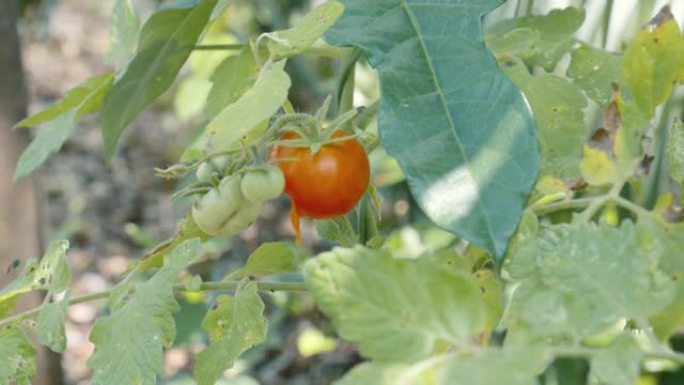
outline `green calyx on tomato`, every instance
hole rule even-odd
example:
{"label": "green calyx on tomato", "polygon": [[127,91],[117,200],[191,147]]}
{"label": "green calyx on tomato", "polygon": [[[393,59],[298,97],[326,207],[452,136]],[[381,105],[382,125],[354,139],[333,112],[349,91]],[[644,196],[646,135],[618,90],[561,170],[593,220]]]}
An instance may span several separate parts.
{"label": "green calyx on tomato", "polygon": [[261,203],[276,198],[284,191],[285,181],[282,171],[277,167],[270,165],[250,169],[243,174],[241,182],[241,190],[244,196],[250,201],[256,203]]}
{"label": "green calyx on tomato", "polygon": [[261,203],[255,203],[247,199],[241,191],[241,177],[237,175],[232,175],[222,179],[218,187],[213,188],[193,203],[192,212],[193,218],[199,227],[206,233],[214,236],[231,237],[245,230],[257,217],[262,207]]}

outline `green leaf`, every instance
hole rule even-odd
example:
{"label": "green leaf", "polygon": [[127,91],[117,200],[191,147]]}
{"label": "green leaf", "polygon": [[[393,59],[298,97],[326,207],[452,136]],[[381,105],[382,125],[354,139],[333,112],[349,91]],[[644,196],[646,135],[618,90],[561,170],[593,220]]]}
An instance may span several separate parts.
{"label": "green leaf", "polygon": [[590,362],[591,368],[591,374],[599,381],[601,385],[615,385],[636,384],[640,374],[640,364],[644,354],[632,335],[627,334],[623,334],[608,347],[597,351],[592,357]]}
{"label": "green leaf", "polygon": [[133,266],[139,266],[139,271],[145,271],[156,267],[160,267],[169,253],[173,251],[177,246],[193,238],[198,238],[203,241],[207,240],[211,237],[205,233],[198,227],[190,213],[189,213],[178,223],[176,233],[173,238],[163,242],[142,257],[142,259]]}
{"label": "green leaf", "polygon": [[513,61],[506,61],[503,65],[508,75],[523,92],[532,108],[537,124],[541,149],[542,166],[541,175],[547,174],[562,178],[573,178],[579,176],[579,165],[582,154],[582,147],[588,136],[588,130],[584,121],[584,108],[588,105],[587,100],[579,87],[562,77],[550,74],[544,74],[537,76],[531,75],[522,63]]}
{"label": "green leaf", "polygon": [[105,73],[90,78],[67,92],[63,98],[48,108],[22,120],[15,125],[15,128],[26,127],[30,127],[49,122],[61,116],[68,114],[74,114],[74,118],[78,119],[87,114],[94,112],[99,108],[102,98],[106,93],[114,80],[114,75],[110,73]]}
{"label": "green leaf", "polygon": [[4,318],[12,312],[16,306],[21,295],[17,293],[16,295],[6,296],[2,299],[0,299],[0,319]]}
{"label": "green leaf", "polygon": [[225,107],[230,105],[239,99],[249,88],[253,86],[258,76],[258,67],[255,60],[254,54],[249,46],[241,50],[239,55],[226,58],[216,69],[211,78],[212,86],[207,100],[206,107],[208,118],[212,119],[222,111]]}
{"label": "green leaf", "polygon": [[303,258],[302,253],[293,244],[282,242],[267,242],[260,245],[248,258],[245,266],[234,272],[228,275],[231,279],[235,279],[250,276],[266,276],[295,271],[297,270]]}
{"label": "green leaf", "polygon": [[621,73],[627,91],[636,106],[647,119],[653,118],[655,111],[655,107],[669,98],[676,81],[681,80],[684,73],[684,37],[668,8],[663,8],[653,21],[642,29],[628,46],[624,54],[624,62]]}
{"label": "green leaf", "polygon": [[431,220],[468,241],[485,248],[497,257],[501,257],[522,213],[528,193],[537,175],[539,164],[538,148],[533,119],[522,95],[499,68],[484,44],[480,29],[480,16],[500,4],[503,0],[491,0],[474,3],[464,0],[436,3],[413,0],[387,0],[383,1],[347,0],[344,14],[325,37],[334,45],[353,45],[368,53],[370,63],[379,71],[382,96],[379,115],[379,127],[383,145],[389,154],[398,160],[416,200]]}
{"label": "green leaf", "polygon": [[345,215],[346,216],[342,216],[324,220],[316,220],[314,221],[317,232],[323,238],[337,242],[344,247],[352,247],[358,243],[358,236],[349,217]]}
{"label": "green leaf", "polygon": [[94,371],[92,383],[96,385],[113,384],[157,384],[156,377],[163,369],[163,348],[169,346],[174,340],[176,331],[173,316],[179,309],[173,288],[177,274],[198,256],[201,244],[197,238],[179,245],[168,255],[162,268],[149,280],[138,285],[135,291],[127,298],[125,303],[113,310],[109,316],[98,319],[92,329],[89,339],[96,345],[96,350],[87,363]]}
{"label": "green leaf", "polygon": [[50,303],[41,308],[37,318],[37,335],[39,342],[52,350],[59,353],[64,352],[67,341],[64,326],[65,319],[68,306],[71,295],[69,294],[59,302]]}
{"label": "green leaf", "polygon": [[670,176],[678,183],[684,183],[684,125],[680,119],[676,119],[669,128],[669,132],[666,149],[669,163]]}
{"label": "green leaf", "polygon": [[548,364],[548,354],[541,349],[531,347],[516,349],[492,350],[479,354],[465,355],[454,355],[452,359],[443,362],[437,366],[437,383],[441,385],[453,384],[453,379],[457,378],[460,383],[472,385],[500,385],[505,377],[505,385],[529,385],[534,383],[538,372]]}
{"label": "green leaf", "polygon": [[370,362],[366,362],[361,364],[357,365],[340,379],[333,383],[333,385],[357,385],[362,384],[385,385],[393,385],[400,384],[406,374],[409,370],[410,366],[405,364]]}
{"label": "green leaf", "polygon": [[194,375],[199,385],[213,385],[225,370],[232,367],[233,363],[243,352],[256,345],[265,341],[267,332],[267,320],[263,317],[264,305],[258,294],[256,281],[243,280],[238,287],[234,298],[226,296],[219,297],[217,306],[208,313],[202,325],[211,337],[212,344],[198,355]]}
{"label": "green leaf", "polygon": [[243,136],[247,134],[261,123],[276,113],[287,97],[288,90],[291,84],[290,79],[284,69],[285,61],[280,61],[263,69],[254,85],[232,104],[227,106],[207,124],[203,134],[195,144],[185,152],[182,158],[183,161],[194,160],[187,158],[196,156],[198,150],[205,154],[224,151],[229,149],[233,143]]}
{"label": "green leaf", "polygon": [[400,384],[405,385],[453,385],[456,378],[458,384],[479,385],[528,385],[533,384],[538,373],[548,362],[548,356],[543,350],[531,348],[520,349],[486,350],[479,354],[473,353],[449,354],[435,357],[410,365],[403,365],[394,363],[376,362],[364,363],[356,367],[333,385],[355,385],[359,384],[390,385]]}
{"label": "green leaf", "polygon": [[620,69],[622,65],[622,56],[608,52],[586,45],[582,45],[572,52],[570,65],[567,71],[567,76],[578,86],[584,91],[587,96],[598,104],[601,108],[605,108],[611,100],[612,94],[612,89],[611,84],[616,83],[620,80]]}
{"label": "green leaf", "polygon": [[139,17],[136,13],[131,0],[116,0],[112,14],[110,44],[109,49],[105,57],[105,62],[119,66],[123,65],[135,50],[141,25]]}
{"label": "green leaf", "polygon": [[53,293],[58,293],[67,290],[71,277],[66,260],[66,252],[69,246],[69,242],[64,240],[56,242],[50,246],[45,254],[39,262],[31,261],[26,264],[24,271],[7,286],[0,291],[0,305],[11,300],[16,296],[35,290],[47,290]]}
{"label": "green leaf", "polygon": [[661,257],[660,262],[661,269],[667,273],[676,285],[675,299],[665,309],[651,317],[651,323],[655,332],[661,339],[666,340],[678,330],[684,323],[684,260],[681,256],[681,252],[684,248],[684,229],[681,225],[669,226],[662,222],[650,217],[641,217],[637,224],[643,240],[651,245]]}
{"label": "green leaf", "polygon": [[448,269],[434,263],[428,257],[415,260],[395,260],[387,251],[367,249],[359,246],[352,249],[337,248],[308,261],[303,267],[306,280],[319,308],[332,319],[342,338],[358,343],[360,351],[364,356],[380,360],[407,362],[427,357],[446,344],[458,347],[471,344],[486,328],[485,305],[480,296],[480,284],[471,276]]}
{"label": "green leaf", "polygon": [[78,126],[73,113],[68,113],[60,116],[45,124],[38,132],[36,136],[22,154],[17,164],[14,176],[14,182],[30,174],[43,164],[51,154],[56,153],[62,146],[73,134]]}
{"label": "green leaf", "polygon": [[268,42],[268,49],[275,60],[279,60],[300,53],[310,46],[324,34],[337,20],[344,10],[344,6],[336,0],[329,0],[313,9],[307,14],[292,28],[267,34],[266,36],[270,38]]}
{"label": "green leaf", "polygon": [[100,116],[107,158],[111,158],[119,138],[124,130],[145,108],[170,87],[176,76],[192,51],[212,12],[217,0],[202,0],[197,6],[186,9],[170,9],[157,12],[147,22],[141,31],[138,52],[121,77],[114,83],[107,97]]}
{"label": "green leaf", "polygon": [[539,66],[548,71],[553,71],[559,61],[572,47],[575,43],[573,36],[574,32],[578,30],[583,23],[585,16],[584,10],[570,7],[563,9],[555,9],[544,15],[526,16],[503,21],[488,29],[486,39],[489,46],[497,56],[506,55],[517,56],[529,65]]}
{"label": "green leaf", "polygon": [[30,385],[36,369],[35,360],[36,351],[22,327],[17,325],[1,328],[0,333],[0,366],[0,384],[8,385],[16,381],[16,385]]}
{"label": "green leaf", "polygon": [[516,251],[507,261],[506,269],[518,286],[513,295],[506,318],[509,329],[507,340],[512,343],[525,342],[531,340],[548,343],[561,342],[578,344],[583,338],[604,331],[623,318],[630,318],[643,327],[647,326],[649,317],[664,309],[673,299],[674,285],[667,275],[658,269],[659,247],[655,242],[646,242],[641,232],[635,230],[635,225],[628,221],[617,228],[606,225],[585,224],[580,222],[550,226],[540,231],[537,236],[521,242]]}
{"label": "green leaf", "polygon": [[181,121],[186,121],[201,114],[207,100],[207,96],[211,88],[211,83],[206,79],[200,76],[192,75],[181,81],[175,94],[173,102],[176,115]]}
{"label": "green leaf", "polygon": [[27,127],[40,124],[44,124],[30,144],[22,154],[17,164],[14,177],[15,181],[28,175],[44,163],[51,154],[57,152],[62,146],[74,133],[81,117],[96,111],[100,108],[104,95],[108,90],[114,78],[112,74],[108,73],[91,78],[82,84],[68,92],[63,99],[47,109],[40,112],[19,122],[15,127]]}

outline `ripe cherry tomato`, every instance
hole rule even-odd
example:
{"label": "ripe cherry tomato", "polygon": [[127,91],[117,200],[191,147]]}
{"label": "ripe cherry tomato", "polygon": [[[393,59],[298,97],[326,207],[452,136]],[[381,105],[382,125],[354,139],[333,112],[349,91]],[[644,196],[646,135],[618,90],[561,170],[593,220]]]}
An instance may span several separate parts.
{"label": "ripe cherry tomato", "polygon": [[[313,156],[309,147],[274,146],[270,155],[270,160],[281,160],[277,164],[282,171],[285,178],[285,192],[291,197],[293,205],[291,216],[296,233],[298,230],[298,217],[325,219],[342,215],[350,211],[359,201],[368,187],[370,176],[370,166],[368,157],[362,145],[354,137],[344,141],[323,145]],[[289,132],[282,136],[282,140],[300,139],[299,133]],[[342,138],[350,135],[340,130],[333,134],[334,139]]]}

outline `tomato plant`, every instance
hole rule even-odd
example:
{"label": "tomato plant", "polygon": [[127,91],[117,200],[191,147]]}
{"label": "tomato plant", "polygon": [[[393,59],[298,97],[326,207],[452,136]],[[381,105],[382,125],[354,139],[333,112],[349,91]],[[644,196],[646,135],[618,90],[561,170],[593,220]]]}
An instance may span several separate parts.
{"label": "tomato plant", "polygon": [[[67,140],[83,116],[99,111],[107,159],[113,158],[122,131],[177,80],[205,88],[205,103],[197,111],[196,134],[175,163],[156,174],[175,182],[174,200],[186,210],[173,237],[148,251],[111,290],[73,297],[70,290],[66,239],[55,243],[41,260],[27,264],[22,275],[0,292],[0,358],[0,385],[29,382],[35,371],[32,337],[58,353],[66,348],[65,318],[70,304],[107,298],[109,311],[96,320],[89,337],[97,349],[89,360],[94,384],[155,384],[164,369],[163,351],[175,343],[178,292],[222,293],[198,299],[210,303],[201,323],[203,338],[192,350],[194,380],[201,385],[217,384],[246,350],[269,341],[268,327],[280,313],[265,311],[267,303],[283,304],[282,295],[265,302],[270,291],[297,292],[328,317],[331,333],[307,333],[321,344],[298,353],[335,349],[337,340],[349,341],[365,361],[331,380],[336,385],[454,384],[484,385],[581,384],[654,384],[684,366],[684,351],[677,345],[684,322],[684,223],[681,192],[684,181],[684,126],[681,121],[681,83],[684,70],[684,36],[669,6],[656,11],[641,5],[644,26],[614,48],[581,31],[591,19],[610,23],[613,2],[608,1],[603,15],[587,15],[584,7],[570,7],[537,14],[533,5],[494,9],[504,1],[451,2],[332,0],[317,5],[288,29],[232,36],[239,44],[213,44],[218,35],[231,33],[220,17],[232,11],[225,1],[201,0],[195,4],[155,11],[141,28],[126,31],[139,39],[126,47],[116,35],[117,71],[89,78],[48,109],[17,123],[17,127],[44,125],[17,164],[16,178],[28,176]],[[205,257],[217,238],[239,237],[283,191],[289,196],[296,237],[257,245],[241,267],[190,278],[187,267],[212,263]],[[296,105],[292,89],[297,55],[325,57],[336,69],[336,81],[321,82],[332,97]],[[299,217],[313,218],[320,237],[339,245],[314,255],[299,243]],[[37,309],[12,313],[22,293],[42,289],[49,298]],[[139,21],[130,1],[117,1],[116,34]],[[200,66],[192,59],[211,52]],[[393,193],[405,198],[383,204]],[[192,67],[180,72],[189,57]]]}

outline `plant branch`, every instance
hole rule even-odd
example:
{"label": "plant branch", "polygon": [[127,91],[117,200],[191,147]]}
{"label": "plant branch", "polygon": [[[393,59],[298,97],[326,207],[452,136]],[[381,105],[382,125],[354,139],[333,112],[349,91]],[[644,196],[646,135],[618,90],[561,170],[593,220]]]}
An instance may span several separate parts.
{"label": "plant branch", "polygon": [[548,214],[557,211],[569,209],[578,209],[587,207],[595,201],[600,199],[600,197],[590,197],[586,198],[582,198],[578,199],[566,200],[561,201],[543,205],[533,206],[532,207],[533,212],[538,216]]}
{"label": "plant branch", "polygon": [[[257,282],[257,289],[260,291],[277,291],[304,292],[308,290],[307,285],[303,282]],[[218,282],[206,282],[201,284],[198,291],[235,291],[241,281],[220,281]],[[45,303],[40,306],[17,314],[13,316],[0,320],[0,328],[11,324],[37,315],[45,305]],[[75,297],[69,301],[69,306],[107,298],[112,294],[113,289],[103,291]],[[185,292],[189,291],[184,284],[175,284],[172,289],[179,292]]]}
{"label": "plant branch", "polygon": [[653,215],[653,213],[638,205],[624,198],[620,197],[613,198],[613,202],[617,204],[617,205],[626,209],[637,215],[642,216],[649,216]]}

